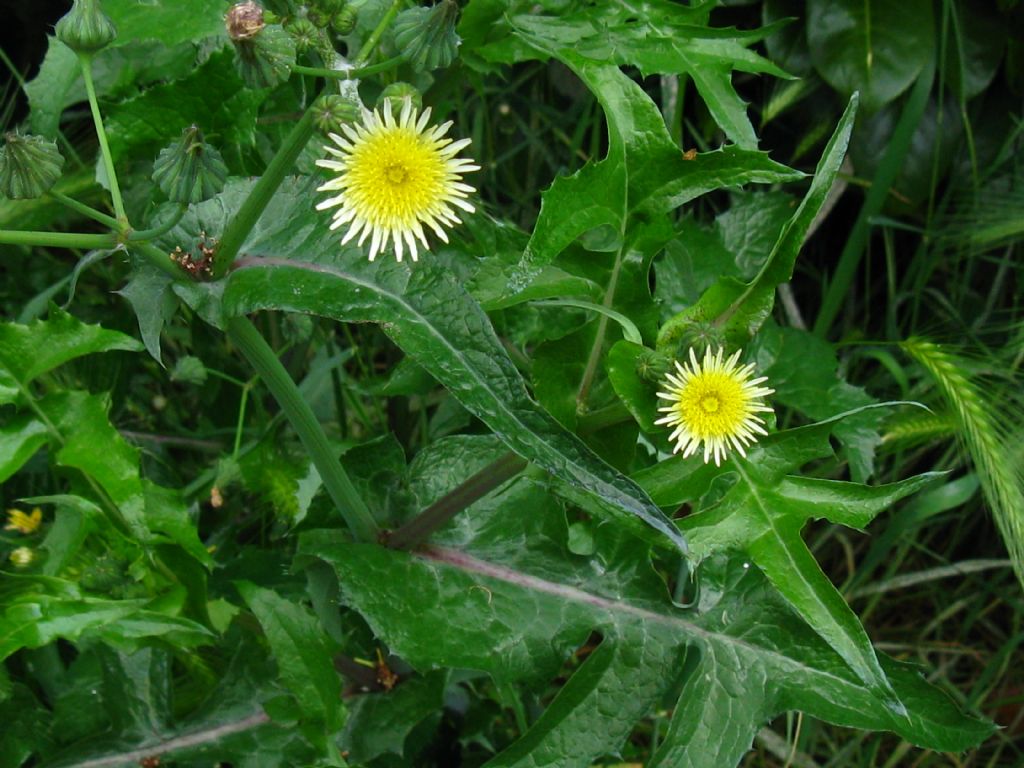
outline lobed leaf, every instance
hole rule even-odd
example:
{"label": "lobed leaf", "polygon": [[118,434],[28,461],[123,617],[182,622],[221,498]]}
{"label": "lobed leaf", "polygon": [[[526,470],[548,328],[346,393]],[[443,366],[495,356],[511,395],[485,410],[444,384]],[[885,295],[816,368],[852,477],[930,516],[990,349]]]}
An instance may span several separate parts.
{"label": "lobed leaf", "polygon": [[743,344],[758,331],[771,311],[777,286],[791,278],[797,256],[812,223],[823,205],[841,166],[850,138],[858,101],[854,94],[822,155],[809,189],[799,207],[783,228],[767,260],[752,281],[745,283],[733,277],[725,277],[710,287],[696,304],[682,312],[663,326],[658,339],[658,349],[671,349],[691,324],[709,323],[723,330],[727,339],[736,344]]}
{"label": "lobed leaf", "polygon": [[95,353],[115,350],[136,351],[142,348],[137,341],[122,333],[83,323],[73,316],[53,306],[48,320],[38,320],[26,325],[7,323],[0,324],[0,369],[8,374],[0,379],[1,403],[13,402],[16,393],[40,376],[76,358]]}
{"label": "lobed leaf", "polygon": [[[491,763],[496,766],[548,765],[555,755],[560,766],[584,766],[619,747],[633,722],[654,707],[665,693],[682,683],[675,725],[655,759],[659,765],[732,766],[749,746],[755,731],[767,719],[793,707],[834,723],[863,728],[892,730],[908,740],[937,749],[962,749],[988,736],[992,725],[962,716],[948,699],[905,667],[885,660],[885,670],[909,711],[903,716],[884,706],[877,690],[867,685],[773,593],[759,569],[714,557],[701,566],[702,598],[691,610],[674,606],[640,550],[620,548],[624,542],[600,538],[595,553],[587,558],[567,552],[564,514],[537,484],[520,478],[500,497],[473,506],[470,523],[450,530],[437,544],[412,554],[347,543],[332,531],[312,531],[301,536],[300,553],[325,559],[338,573],[344,602],[361,613],[381,639],[421,672],[445,666],[487,671],[497,681],[536,680],[539,671],[552,677],[566,658],[597,631],[603,639],[521,740]],[[679,664],[684,654],[702,659],[700,664]],[[508,509],[530,510],[529,514],[509,515]],[[407,621],[414,605],[417,621]]]}

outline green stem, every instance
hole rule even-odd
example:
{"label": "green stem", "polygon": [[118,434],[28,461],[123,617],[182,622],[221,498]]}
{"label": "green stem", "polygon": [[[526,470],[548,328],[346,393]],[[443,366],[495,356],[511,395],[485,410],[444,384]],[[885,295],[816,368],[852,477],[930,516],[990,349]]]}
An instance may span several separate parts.
{"label": "green stem", "polygon": [[188,278],[184,271],[171,260],[169,253],[165,252],[148,242],[134,241],[130,243],[130,249],[142,256],[154,266],[167,274],[177,281],[185,282]]}
{"label": "green stem", "polygon": [[361,66],[369,58],[380,39],[399,11],[403,3],[403,0],[393,0],[391,5],[376,27],[364,43],[359,52],[354,63],[357,67]]}
{"label": "green stem", "polygon": [[149,240],[154,239],[170,231],[183,217],[187,209],[186,204],[179,204],[178,208],[175,213],[167,222],[151,229],[131,232],[128,237],[128,241]]}
{"label": "green stem", "polygon": [[79,62],[82,72],[87,95],[95,127],[108,180],[113,205],[120,230],[128,227],[128,222],[103,123],[99,110],[92,74],[92,60],[90,55],[79,55]]}
{"label": "green stem", "polygon": [[324,78],[344,80],[358,79],[381,73],[395,68],[405,61],[404,56],[398,55],[377,64],[349,69],[327,69],[297,65],[293,66],[292,71],[300,74]]}
{"label": "green stem", "polygon": [[70,248],[92,249],[99,248],[114,248],[117,244],[117,237],[112,234],[100,234],[66,233],[31,231],[0,230],[0,244]]}
{"label": "green stem", "polygon": [[244,241],[255,225],[288,172],[314,133],[314,121],[312,105],[295,125],[223,233],[214,256],[213,273],[215,278],[223,277],[234,261]]}
{"label": "green stem", "polygon": [[244,317],[227,320],[226,329],[229,337],[251,364],[277,401],[312,459],[330,496],[358,541],[370,542],[377,541],[379,530],[369,511],[338,460],[336,451],[331,447],[319,422],[273,351],[252,323]]}
{"label": "green stem", "polygon": [[51,190],[46,194],[56,201],[73,210],[106,226],[115,231],[119,230],[120,226],[117,220],[97,210],[86,204],[76,200],[61,193]]}
{"label": "green stem", "polygon": [[527,466],[527,462],[510,451],[469,478],[414,518],[387,536],[386,545],[393,549],[410,549],[423,541],[457,514],[520,472]]}

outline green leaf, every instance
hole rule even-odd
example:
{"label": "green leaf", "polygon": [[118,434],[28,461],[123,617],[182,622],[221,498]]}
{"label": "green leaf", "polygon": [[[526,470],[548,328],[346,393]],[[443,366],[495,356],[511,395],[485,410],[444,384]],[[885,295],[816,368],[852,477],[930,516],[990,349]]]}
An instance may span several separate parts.
{"label": "green leaf", "polygon": [[583,61],[638,67],[644,76],[652,74],[683,74],[691,78],[713,117],[729,139],[747,149],[756,149],[757,139],[746,113],[746,106],[731,85],[732,70],[789,77],[783,70],[747,48],[773,32],[770,28],[747,30],[708,27],[706,8],[688,8],[663,0],[640,3],[593,3],[553,6],[548,9],[556,15],[540,15],[535,3],[516,3],[492,23],[507,24],[513,34],[525,43],[525,47],[499,37],[494,43],[479,45],[479,32],[469,27],[476,21],[468,8],[463,28],[469,47],[489,60],[508,63],[538,56],[529,52],[534,47],[542,56],[554,55],[570,66]]}
{"label": "green leaf", "polygon": [[623,248],[629,224],[656,220],[670,211],[708,191],[750,183],[772,183],[796,180],[803,175],[770,160],[766,154],[728,147],[687,160],[670,137],[657,107],[638,85],[616,67],[589,62],[566,55],[567,62],[595,94],[604,108],[609,128],[609,150],[604,160],[589,163],[571,177],[559,177],[543,195],[541,211],[517,272],[510,281],[509,290],[514,293],[525,289],[536,273],[585,232],[605,227],[614,238],[607,249]]}
{"label": "green leaf", "polygon": [[385,263],[330,266],[269,258],[249,259],[233,270],[224,299],[228,313],[240,314],[266,308],[313,312],[347,321],[377,321],[402,348],[443,384],[467,409],[490,426],[511,449],[594,498],[608,513],[626,519],[637,517],[681,547],[682,543],[672,524],[630,482],[603,463],[528,397],[525,387],[482,311],[447,274],[425,262],[411,271],[405,266]]}
{"label": "green leaf", "polygon": [[47,536],[40,546],[49,553],[43,567],[43,574],[51,576],[58,576],[73,559],[81,548],[90,532],[94,529],[94,520],[101,516],[100,510],[84,499],[79,499],[80,504],[91,508],[91,514],[85,514],[77,507],[61,504],[57,506],[54,521],[47,532]]}
{"label": "green leaf", "polygon": [[403,681],[390,691],[360,695],[350,699],[349,712],[340,744],[348,753],[347,758],[357,764],[366,763],[383,754],[403,755],[405,741],[411,731],[423,720],[443,708],[445,690],[449,676],[446,672],[436,672]]}
{"label": "green leaf", "polygon": [[609,379],[619,399],[626,407],[643,431],[649,433],[663,431],[664,428],[654,423],[662,415],[657,412],[658,403],[655,384],[642,378],[637,370],[644,360],[655,353],[646,347],[623,340],[613,345],[608,354],[606,363]]}
{"label": "green leaf", "polygon": [[131,739],[148,738],[164,730],[172,719],[171,704],[171,657],[164,649],[143,648],[131,653],[119,652],[100,646],[98,650],[103,668],[103,695],[113,731],[121,738]]}
{"label": "green leaf", "polygon": [[727,339],[736,344],[743,344],[756,333],[771,311],[777,286],[791,278],[796,259],[811,224],[824,203],[845,155],[857,108],[857,96],[853,95],[817,166],[813,180],[801,204],[783,228],[767,260],[755,278],[747,284],[733,277],[724,277],[704,293],[698,302],[665,324],[659,334],[658,348],[672,350],[693,324],[709,323],[724,330]]}
{"label": "green leaf", "polygon": [[130,303],[137,317],[141,337],[146,349],[155,360],[162,364],[160,337],[164,326],[173,316],[177,308],[177,302],[171,288],[172,280],[170,276],[158,269],[147,264],[142,264],[136,269],[129,281],[118,293]]}
{"label": "green leaf", "polygon": [[807,4],[807,38],[814,65],[825,80],[846,97],[859,91],[866,111],[871,113],[893,100],[909,87],[924,67],[935,55],[935,34],[932,3],[927,0],[911,0],[896,3],[883,0],[810,0]]}
{"label": "green leaf", "polygon": [[[46,768],[71,767],[92,761],[104,765],[122,765],[127,754],[135,753],[134,765],[143,757],[159,753],[166,763],[171,760],[184,765],[202,765],[219,762],[246,768],[273,768],[284,765],[313,765],[324,752],[313,749],[301,738],[293,724],[281,725],[272,722],[259,703],[275,695],[275,671],[267,656],[247,632],[240,632],[235,628],[230,633],[225,647],[218,649],[225,657],[223,674],[215,687],[205,693],[199,704],[183,712],[181,700],[175,699],[175,721],[173,725],[129,738],[114,733],[98,734],[94,731],[45,762]],[[118,695],[118,684],[103,684],[101,708],[107,711],[119,706],[119,702],[107,699]],[[160,679],[149,678],[157,691],[163,687]],[[89,698],[90,707],[97,705],[94,696]],[[124,678],[119,686],[131,684]]]}
{"label": "green leaf", "polygon": [[145,499],[145,516],[148,528],[164,534],[178,545],[193,558],[207,568],[213,568],[213,559],[206,547],[199,538],[196,521],[192,514],[195,508],[190,509],[178,492],[154,484],[148,481],[143,481],[143,491]]}
{"label": "green leaf", "polygon": [[727,656],[717,657],[717,649],[708,648],[700,653],[700,659],[689,671],[686,696],[680,697],[680,705],[674,710],[664,742],[648,763],[648,767],[675,768],[714,768],[737,765],[748,750],[756,732],[761,726],[762,714],[767,707],[764,692],[745,684],[744,674]]}
{"label": "green leaf", "polygon": [[[833,346],[806,331],[776,325],[769,321],[761,330],[751,349],[758,362],[760,373],[766,376],[775,392],[771,400],[794,408],[817,422],[878,401],[862,389],[841,379],[838,372],[839,364]],[[875,448],[882,442],[878,429],[886,415],[880,410],[870,409],[834,423],[833,434],[843,444],[852,479],[864,483],[873,473]]]}
{"label": "green leaf", "polygon": [[266,90],[245,88],[232,63],[233,54],[227,50],[216,54],[188,77],[169,84],[154,86],[135,98],[116,105],[107,110],[105,122],[111,153],[116,161],[129,156],[151,161],[160,149],[178,138],[183,130],[193,124],[198,125],[206,135],[216,136],[218,145],[238,151],[255,144],[255,121],[259,106],[266,97]]}
{"label": "green leaf", "polygon": [[[147,542],[150,537],[144,514],[145,504],[142,482],[139,475],[139,452],[125,440],[110,423],[108,414],[111,404],[109,394],[93,395],[77,391],[50,394],[40,402],[40,407],[55,425],[62,438],[62,444],[54,457],[59,465],[78,469],[98,484],[117,508],[132,534],[140,542]],[[97,451],[97,446],[102,446],[102,451]]]}
{"label": "green leaf", "polygon": [[[723,730],[722,760],[714,763],[705,743],[677,728],[663,747],[673,760],[662,765],[727,766],[724,756],[742,755],[760,724],[788,709],[799,709],[826,721],[862,728],[891,730],[915,743],[946,750],[967,747],[991,734],[991,725],[962,716],[948,699],[904,666],[885,660],[885,669],[909,711],[904,717],[881,705],[878,694],[858,679],[843,660],[782,602],[756,567],[743,567],[742,559],[711,558],[700,567],[701,600],[689,610],[674,605],[637,541],[610,536],[600,527],[593,556],[569,555],[564,512],[540,486],[523,477],[497,496],[479,501],[466,521],[439,533],[437,543],[412,554],[346,542],[336,531],[313,531],[300,536],[300,553],[321,558],[334,567],[343,586],[342,600],[363,615],[380,638],[422,673],[442,666],[486,671],[498,682],[550,680],[594,631],[603,636],[599,648],[578,668],[540,718],[494,765],[536,765],[585,766],[618,748],[633,723],[682,682],[677,708],[695,715],[702,701],[712,704],[702,720],[710,725],[709,739]],[[678,663],[684,652],[706,658],[714,670]],[[730,704],[731,719],[723,719],[719,704]],[[408,622],[409,605],[416,606],[416,622]]]}
{"label": "green leaf", "polygon": [[26,414],[12,419],[0,427],[0,483],[4,482],[15,473],[44,445],[48,442],[50,436],[46,425],[33,416]]}
{"label": "green leaf", "polygon": [[[223,10],[205,0],[159,0],[143,3],[133,0],[103,0],[103,10],[116,25],[118,35],[111,45],[94,58],[94,78],[99,96],[121,96],[151,82],[174,80],[187,75],[194,70],[200,46],[211,37],[226,37],[222,16]],[[58,132],[60,116],[67,106],[86,100],[77,55],[52,35],[48,40],[47,52],[38,74],[25,88],[31,109],[30,123],[33,132],[53,138]]]}
{"label": "green leaf", "polygon": [[[137,341],[122,333],[83,323],[71,315],[52,306],[48,320],[38,320],[26,325],[7,323],[0,324],[0,368],[5,369],[10,376],[0,381],[11,382],[10,386],[19,389],[25,387],[38,377],[69,361],[88,354],[116,350],[137,351],[141,348]],[[9,386],[5,382],[0,392],[10,392]],[[2,402],[12,402],[13,398],[5,398]]]}
{"label": "green leaf", "polygon": [[277,663],[281,679],[295,697],[305,717],[332,733],[338,730],[344,722],[345,713],[342,708],[340,679],[333,666],[331,644],[315,617],[302,606],[249,582],[237,582],[236,587],[261,624]]}
{"label": "green leaf", "polygon": [[695,503],[718,477],[733,475],[735,482],[714,504],[680,520],[696,562],[719,552],[742,550],[763,572],[796,611],[826,640],[878,697],[898,712],[904,706],[899,702],[877,660],[866,633],[852,610],[821,570],[799,534],[808,519],[822,519],[861,530],[876,514],[935,480],[939,473],[927,473],[895,483],[873,487],[852,483],[787,475],[812,459],[829,457],[832,452],[827,438],[834,420],[777,433],[761,440],[744,459],[735,455],[721,468],[700,467],[698,461],[674,457],[638,474],[637,479],[662,503]]}
{"label": "green leaf", "polygon": [[648,714],[652,707],[674,682],[675,675],[668,673],[681,653],[678,647],[646,633],[626,631],[622,638],[607,638],[588,656],[525,735],[513,745],[485,764],[487,768],[531,768],[548,765],[590,764],[566,762],[583,756],[615,753],[634,729],[636,722]]}
{"label": "green leaf", "polygon": [[112,47],[128,46],[141,40],[159,40],[164,46],[172,46],[183,42],[196,43],[207,38],[226,36],[223,19],[223,9],[204,0],[157,0],[141,3],[136,0],[103,0],[103,10],[117,26],[118,36]]}
{"label": "green leaf", "polygon": [[119,647],[134,648],[138,640],[165,636],[180,646],[193,646],[209,642],[213,635],[199,624],[185,619],[148,609],[146,600],[109,600],[83,596],[75,583],[47,577],[17,577],[8,575],[2,593],[4,609],[0,619],[0,660],[23,648],[39,648],[60,638],[74,642],[84,637],[98,638]]}
{"label": "green leaf", "polygon": [[[376,322],[412,358],[443,384],[466,409],[486,423],[511,449],[563,480],[571,497],[592,499],[608,514],[621,519],[645,536],[640,520],[669,539],[676,548],[685,547],[674,526],[633,483],[596,457],[578,438],[565,430],[530,398],[522,380],[484,313],[460,284],[440,266],[427,259],[413,266],[383,261],[369,263],[354,249],[347,250],[343,259],[325,221],[316,215],[301,184],[284,184],[274,199],[275,220],[289,222],[283,227],[258,224],[242,250],[266,256],[239,260],[226,283],[223,308],[228,315],[238,315],[269,308],[318,314],[349,322]],[[221,231],[226,212],[235,209],[248,185],[230,185],[224,194],[195,208],[169,237],[203,229],[214,237]],[[312,262],[276,257],[300,253]]]}

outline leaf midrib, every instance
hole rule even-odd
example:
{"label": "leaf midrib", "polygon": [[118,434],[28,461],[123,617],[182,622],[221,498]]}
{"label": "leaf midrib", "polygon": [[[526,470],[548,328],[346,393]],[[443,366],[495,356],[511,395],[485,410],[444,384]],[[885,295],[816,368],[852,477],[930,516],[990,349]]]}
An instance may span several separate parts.
{"label": "leaf midrib", "polygon": [[[489,392],[497,407],[510,418],[522,430],[531,434],[536,434],[513,410],[507,408],[502,398],[498,397],[476,371],[474,366],[468,364],[466,357],[443,336],[426,317],[401,296],[387,290],[383,286],[329,266],[274,257],[246,257],[237,261],[235,271],[265,267],[290,268],[329,275],[338,279],[359,285],[386,297],[409,313],[451,352],[474,381],[485,391]],[[561,453],[549,446],[545,440],[538,440],[548,458],[554,453],[555,457],[595,480],[602,487],[614,492],[614,496],[620,499],[626,495],[624,491],[611,485],[574,461],[569,460]],[[638,499],[640,510],[656,521],[660,515],[660,510],[648,510],[645,505]],[[523,389],[522,396],[529,399],[529,394]]]}
{"label": "leaf midrib", "polygon": [[554,582],[480,559],[461,551],[429,544],[414,554],[419,559],[439,563],[502,581],[513,586],[584,604],[607,611],[615,624],[619,623],[614,617],[620,614],[627,614],[663,625],[678,627],[691,636],[710,645],[729,645],[756,656],[767,656],[787,670],[800,670],[829,679],[837,684],[862,693],[867,692],[855,683],[826,670],[807,666],[775,650],[746,642],[739,637],[711,631],[681,617],[662,614],[621,601],[599,596],[578,588]]}

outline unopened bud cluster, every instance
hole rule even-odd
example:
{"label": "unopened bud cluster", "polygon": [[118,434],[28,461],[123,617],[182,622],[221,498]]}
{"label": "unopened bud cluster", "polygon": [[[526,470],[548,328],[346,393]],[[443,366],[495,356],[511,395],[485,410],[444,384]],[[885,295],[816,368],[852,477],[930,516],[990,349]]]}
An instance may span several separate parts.
{"label": "unopened bud cluster", "polygon": [[9,131],[4,136],[3,144],[0,148],[0,194],[11,199],[30,199],[39,197],[51,189],[60,176],[64,161],[55,143],[39,136],[27,135]]}
{"label": "unopened bud cluster", "polygon": [[83,55],[92,55],[109,45],[117,36],[116,28],[112,21],[103,13],[98,0],[74,0],[72,9],[56,23],[55,31],[58,39],[78,54]]}

